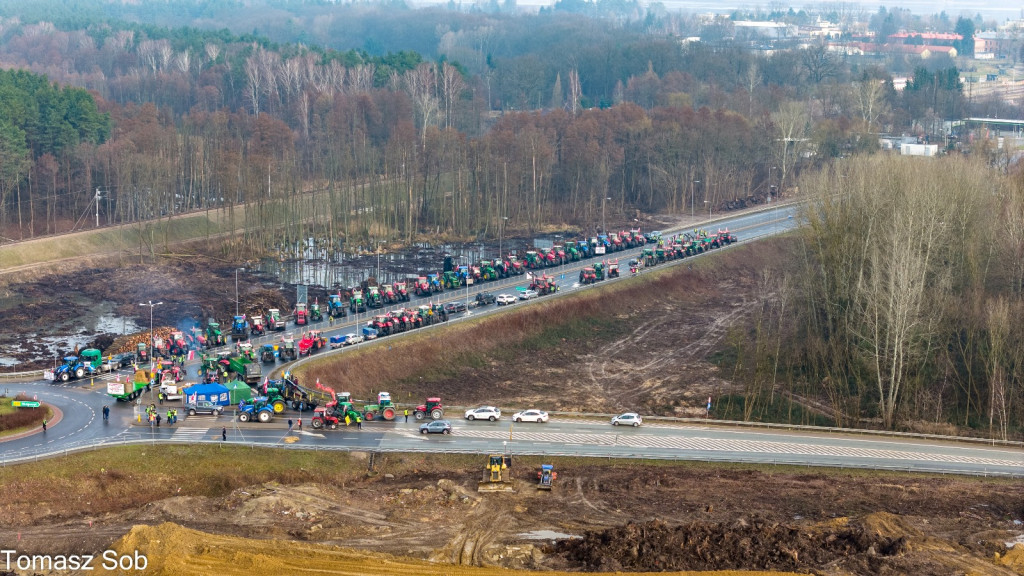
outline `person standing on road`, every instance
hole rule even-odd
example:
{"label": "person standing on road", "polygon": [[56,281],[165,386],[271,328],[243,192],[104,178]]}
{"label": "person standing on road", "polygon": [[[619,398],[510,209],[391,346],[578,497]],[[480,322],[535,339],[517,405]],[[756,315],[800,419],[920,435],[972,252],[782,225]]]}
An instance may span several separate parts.
{"label": "person standing on road", "polygon": [[109,417],[109,406],[105,405],[104,405],[102,410],[103,418],[104,421],[108,421]]}
{"label": "person standing on road", "polygon": [[291,431],[293,427],[293,420],[289,419],[288,422],[288,430]]}
{"label": "person standing on road", "polygon": [[356,418],[357,429],[360,430],[361,430],[361,426],[362,418],[358,416]]}
{"label": "person standing on road", "polygon": [[222,427],[222,441],[226,441],[227,434],[226,427]]}
{"label": "person standing on road", "polygon": [[42,426],[43,432],[46,432],[47,428],[47,420],[44,418],[42,422]]}
{"label": "person standing on road", "polygon": [[408,409],[405,409],[404,412],[405,422],[408,423],[409,416],[409,412]]}
{"label": "person standing on road", "polygon": [[303,419],[299,418],[297,420],[297,428],[300,432],[302,429],[302,420]]}

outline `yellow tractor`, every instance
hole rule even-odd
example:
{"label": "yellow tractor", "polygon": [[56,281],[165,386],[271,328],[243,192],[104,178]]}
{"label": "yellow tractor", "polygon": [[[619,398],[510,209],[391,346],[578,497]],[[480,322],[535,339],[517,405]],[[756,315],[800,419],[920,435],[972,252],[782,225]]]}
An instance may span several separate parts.
{"label": "yellow tractor", "polygon": [[510,473],[511,459],[510,455],[493,454],[489,455],[483,478],[478,485],[478,492],[509,492],[514,491],[514,482],[511,477]]}

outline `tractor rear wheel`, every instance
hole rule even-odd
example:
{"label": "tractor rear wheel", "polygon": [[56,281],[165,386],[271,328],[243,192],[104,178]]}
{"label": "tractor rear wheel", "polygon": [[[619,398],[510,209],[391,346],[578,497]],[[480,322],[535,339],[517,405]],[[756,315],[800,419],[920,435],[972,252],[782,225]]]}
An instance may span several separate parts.
{"label": "tractor rear wheel", "polygon": [[247,422],[251,419],[249,413],[244,412],[239,415],[239,421],[245,423],[243,422]]}
{"label": "tractor rear wheel", "polygon": [[271,421],[273,417],[273,412],[264,410],[259,413],[258,417],[259,421],[263,423],[267,423]]}
{"label": "tractor rear wheel", "polygon": [[319,429],[323,427],[323,423],[322,419],[318,418],[314,418],[313,420],[312,418],[312,427],[315,429]]}
{"label": "tractor rear wheel", "polygon": [[443,416],[443,410],[435,408],[431,412],[431,418],[435,420],[441,419]]}
{"label": "tractor rear wheel", "polygon": [[276,414],[280,414],[284,412],[287,407],[286,403],[282,400],[274,400],[273,405],[273,412]]}
{"label": "tractor rear wheel", "polygon": [[414,412],[414,416],[416,420],[423,420],[426,416],[425,412],[423,412],[418,410]]}
{"label": "tractor rear wheel", "polygon": [[390,408],[385,408],[382,412],[383,419],[387,421],[394,420],[396,413],[394,409],[389,407]]}

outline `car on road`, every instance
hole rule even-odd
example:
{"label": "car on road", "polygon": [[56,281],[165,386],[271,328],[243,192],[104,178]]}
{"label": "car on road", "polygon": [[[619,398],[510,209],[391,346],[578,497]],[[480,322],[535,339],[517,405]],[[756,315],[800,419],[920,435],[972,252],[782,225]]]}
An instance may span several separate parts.
{"label": "car on road", "polygon": [[512,417],[513,422],[532,422],[543,423],[548,421],[549,417],[547,412],[537,409],[531,409],[515,413]]}
{"label": "car on road", "polygon": [[475,300],[478,306],[482,306],[496,303],[496,296],[491,293],[487,292],[481,292],[476,295]]}
{"label": "car on road", "polygon": [[501,306],[513,304],[516,302],[516,298],[509,294],[499,294],[496,299],[497,306]]}
{"label": "car on road", "polygon": [[464,312],[468,309],[465,303],[460,301],[457,301],[448,303],[444,304],[445,313],[452,314],[460,312]]}
{"label": "car on road", "polygon": [[446,420],[438,420],[423,424],[419,428],[421,434],[435,433],[438,434],[450,434],[452,429],[451,421]]}
{"label": "car on road", "polygon": [[528,300],[536,298],[540,295],[537,291],[528,289],[520,292],[519,295],[519,299],[524,300]]}
{"label": "car on road", "polygon": [[364,337],[362,335],[354,333],[345,334],[343,346],[348,346],[360,343],[364,341]]}
{"label": "car on road", "polygon": [[471,421],[479,419],[484,420],[495,421],[501,418],[501,410],[492,406],[481,406],[481,407],[470,409],[465,412],[465,418]]}
{"label": "car on road", "polygon": [[120,368],[124,368],[130,366],[136,362],[136,353],[120,353],[114,355],[112,361]]}
{"label": "car on road", "polygon": [[616,426],[623,425],[627,425],[636,427],[643,423],[641,416],[636,413],[629,412],[613,417],[611,420],[611,424]]}
{"label": "car on road", "polygon": [[186,413],[190,416],[194,416],[198,414],[211,414],[215,416],[219,416],[223,413],[224,407],[209,401],[197,401],[199,402],[189,403],[185,404]]}

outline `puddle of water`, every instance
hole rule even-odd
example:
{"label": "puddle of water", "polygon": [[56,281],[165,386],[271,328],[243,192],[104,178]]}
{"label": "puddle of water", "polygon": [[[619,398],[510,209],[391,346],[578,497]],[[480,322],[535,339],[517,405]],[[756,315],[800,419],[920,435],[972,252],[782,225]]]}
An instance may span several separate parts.
{"label": "puddle of water", "polygon": [[518,537],[527,540],[548,540],[571,539],[579,539],[581,536],[558,532],[550,530],[536,530],[518,534]]}
{"label": "puddle of water", "polygon": [[0,357],[0,366],[8,367],[17,365],[19,363],[18,359],[5,357]]}
{"label": "puddle of water", "polygon": [[117,316],[110,312],[106,312],[98,316],[95,323],[94,330],[97,333],[130,334],[142,331],[142,327],[132,320],[124,317]]}

